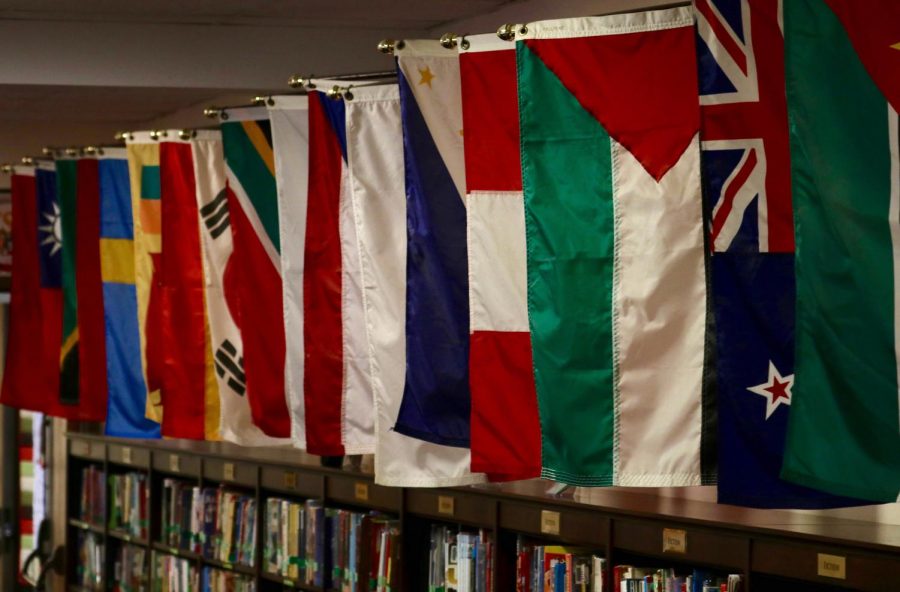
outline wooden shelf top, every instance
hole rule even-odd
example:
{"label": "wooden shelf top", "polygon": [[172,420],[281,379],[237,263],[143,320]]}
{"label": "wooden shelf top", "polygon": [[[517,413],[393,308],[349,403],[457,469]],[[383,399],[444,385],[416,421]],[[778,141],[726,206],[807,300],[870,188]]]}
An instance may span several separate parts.
{"label": "wooden shelf top", "polygon": [[[710,528],[722,532],[752,533],[758,538],[770,537],[799,539],[840,547],[856,547],[893,554],[900,552],[900,526],[804,512],[754,509],[659,495],[643,489],[570,487],[559,496],[548,493],[554,482],[542,480],[530,480],[517,482],[480,485],[436,490],[443,493],[492,497],[510,504],[521,504],[555,510],[566,508],[595,511],[623,520],[652,520],[666,526],[667,521],[700,529]],[[318,457],[290,447],[247,448],[224,442],[204,442],[180,440],[130,440],[76,433],[69,433],[70,440],[92,442],[86,458],[97,459],[93,444],[151,449],[156,451],[254,463],[270,466],[299,469],[349,480],[372,482],[373,476],[367,473],[321,467]]]}

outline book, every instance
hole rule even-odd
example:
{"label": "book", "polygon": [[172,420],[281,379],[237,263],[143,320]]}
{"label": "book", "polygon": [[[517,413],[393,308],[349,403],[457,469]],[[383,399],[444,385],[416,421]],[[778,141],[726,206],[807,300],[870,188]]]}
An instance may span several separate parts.
{"label": "book", "polygon": [[144,547],[125,543],[119,546],[113,560],[113,580],[110,587],[113,592],[149,592],[149,581],[147,567],[147,553]]}
{"label": "book", "polygon": [[147,477],[144,473],[131,472],[122,474],[113,474],[108,476],[109,494],[108,492],[109,515],[108,524],[110,529],[119,531],[140,538],[146,538],[149,524],[147,511],[149,491],[147,483]]}

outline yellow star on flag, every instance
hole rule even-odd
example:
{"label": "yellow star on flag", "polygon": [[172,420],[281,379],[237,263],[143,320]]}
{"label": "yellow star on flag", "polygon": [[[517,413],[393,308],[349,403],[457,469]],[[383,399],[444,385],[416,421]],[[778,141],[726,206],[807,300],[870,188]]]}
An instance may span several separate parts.
{"label": "yellow star on flag", "polygon": [[900,50],[900,42],[899,42],[889,46],[892,48],[898,50]]}
{"label": "yellow star on flag", "polygon": [[430,67],[427,66],[423,69],[419,68],[420,77],[419,85],[423,84],[427,84],[431,89],[432,87],[431,82],[436,76],[431,72]]}

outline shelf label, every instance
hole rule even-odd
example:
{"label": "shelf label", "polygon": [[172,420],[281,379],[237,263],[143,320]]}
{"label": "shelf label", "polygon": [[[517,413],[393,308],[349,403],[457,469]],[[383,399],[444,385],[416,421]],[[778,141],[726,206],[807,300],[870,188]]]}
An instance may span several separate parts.
{"label": "shelf label", "polygon": [[455,501],[454,497],[450,496],[440,495],[437,500],[437,510],[439,514],[450,516],[454,516],[455,506]]}
{"label": "shelf label", "polygon": [[180,456],[173,454],[169,456],[169,469],[173,472],[180,472]]}
{"label": "shelf label", "polygon": [[817,572],[819,576],[845,580],[846,578],[846,557],[819,553],[818,556],[818,567]]}
{"label": "shelf label", "polygon": [[123,463],[128,464],[132,464],[132,456],[130,447],[122,447],[122,455]]}
{"label": "shelf label", "polygon": [[662,535],[662,548],[663,552],[677,553],[686,554],[687,542],[686,531],[681,529],[676,529],[664,528]]}
{"label": "shelf label", "polygon": [[561,521],[559,512],[546,510],[541,510],[541,516],[540,531],[542,534],[559,535],[560,531],[560,523]]}
{"label": "shelf label", "polygon": [[360,501],[368,501],[369,497],[369,488],[368,483],[360,482],[356,482],[354,492],[355,498]]}
{"label": "shelf label", "polygon": [[286,489],[295,490],[297,486],[297,474],[289,471],[285,471],[283,477],[283,484]]}
{"label": "shelf label", "polygon": [[235,473],[235,468],[234,464],[230,462],[225,462],[223,468],[223,479],[229,481],[233,481]]}

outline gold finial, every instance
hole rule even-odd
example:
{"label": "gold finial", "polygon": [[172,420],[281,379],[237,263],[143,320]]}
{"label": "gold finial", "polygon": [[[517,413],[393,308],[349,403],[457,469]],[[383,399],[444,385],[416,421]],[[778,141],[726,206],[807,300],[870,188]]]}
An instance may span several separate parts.
{"label": "gold finial", "polygon": [[289,78],[288,85],[292,88],[300,88],[304,87],[307,79],[299,75],[293,75]]}
{"label": "gold finial", "polygon": [[134,137],[132,132],[125,131],[115,132],[114,139],[117,141],[124,141],[133,140]]}
{"label": "gold finial", "polygon": [[441,36],[440,41],[441,46],[447,49],[453,49],[457,47],[458,43],[458,35],[454,33],[446,33]]}
{"label": "gold finial", "polygon": [[342,96],[341,88],[337,85],[335,85],[325,93],[327,97],[333,100],[340,100]]}
{"label": "gold finial", "polygon": [[271,106],[275,104],[271,96],[258,95],[253,97],[252,102],[253,106],[261,106],[266,105]]}
{"label": "gold finial", "polygon": [[150,138],[153,140],[158,141],[162,138],[168,137],[168,132],[165,130],[151,130],[149,133]]}
{"label": "gold finial", "polygon": [[211,119],[215,118],[219,116],[221,111],[220,109],[214,106],[209,106],[203,109],[203,114],[204,116]]}
{"label": "gold finial", "polygon": [[500,26],[497,31],[497,35],[501,40],[506,41],[513,41],[515,38],[515,25],[507,23]]}
{"label": "gold finial", "polygon": [[181,140],[189,140],[197,135],[196,130],[186,129],[181,129],[178,134]]}
{"label": "gold finial", "polygon": [[403,49],[405,46],[405,42],[402,40],[384,39],[378,43],[377,50],[381,53],[388,55],[393,55],[396,49]]}
{"label": "gold finial", "polygon": [[34,166],[34,161],[33,157],[25,156],[21,158],[21,164],[25,166]]}
{"label": "gold finial", "polygon": [[5,174],[12,174],[13,170],[13,166],[12,165],[8,163],[3,163],[5,164],[0,165],[0,172],[1,172]]}
{"label": "gold finial", "polygon": [[71,157],[75,157],[79,156],[80,152],[81,152],[79,148],[75,147],[67,147],[64,151],[66,156]]}

